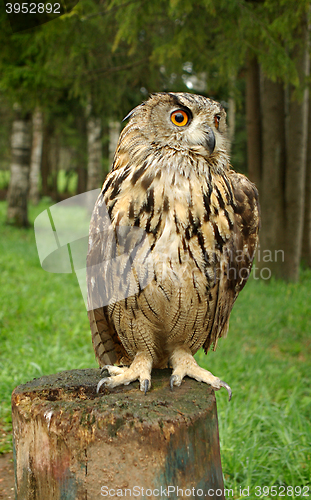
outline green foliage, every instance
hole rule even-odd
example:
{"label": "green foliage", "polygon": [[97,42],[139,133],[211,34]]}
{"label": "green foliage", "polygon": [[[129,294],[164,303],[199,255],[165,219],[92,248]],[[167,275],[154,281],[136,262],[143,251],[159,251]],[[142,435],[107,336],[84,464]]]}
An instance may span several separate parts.
{"label": "green foliage", "polygon": [[[148,2],[142,1],[129,2],[117,11],[117,31],[114,47],[118,47],[119,42],[125,39],[131,46],[132,51],[139,51],[141,46],[139,42],[142,31],[152,47],[152,60],[162,65],[169,67],[171,71],[181,71],[182,64],[186,61],[191,61],[196,72],[205,71],[208,75],[217,71],[219,85],[228,84],[232,75],[238,75],[244,66],[249,54],[257,56],[265,73],[274,80],[279,79],[299,86],[298,76],[292,56],[292,50],[297,41],[301,19],[307,14],[308,0],[300,0],[296,3],[292,0],[268,0],[261,2],[242,0],[221,0],[217,2],[202,0],[194,3],[187,0],[179,0]],[[113,0],[110,5],[115,8],[122,5],[123,0]]]}
{"label": "green foliage", "polygon": [[130,47],[121,40],[117,49],[113,48],[116,29],[116,20],[114,11],[110,12],[105,6],[96,0],[81,0],[71,13],[27,32],[12,33],[5,17],[0,15],[0,41],[3,48],[0,55],[0,91],[5,92],[12,102],[21,102],[26,112],[38,105],[46,109],[53,109],[63,97],[76,100],[85,108],[88,104],[92,104],[92,113],[110,118],[122,119],[126,111],[142,99],[139,90],[143,85],[142,81],[158,79],[149,63],[149,46],[145,43],[141,44],[139,57],[131,55]]}

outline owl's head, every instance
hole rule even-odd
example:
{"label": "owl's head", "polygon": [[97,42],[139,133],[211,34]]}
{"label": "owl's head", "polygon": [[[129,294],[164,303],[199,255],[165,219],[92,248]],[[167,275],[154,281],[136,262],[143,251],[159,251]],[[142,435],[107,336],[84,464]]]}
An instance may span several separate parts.
{"label": "owl's head", "polygon": [[214,164],[220,161],[224,165],[228,163],[226,129],[226,113],[223,107],[217,102],[199,95],[186,93],[170,93],[154,93],[148,100],[132,110],[124,119],[130,119],[126,129],[140,134],[143,139],[157,149],[162,148],[180,151],[187,154],[191,153],[201,155],[209,159]]}

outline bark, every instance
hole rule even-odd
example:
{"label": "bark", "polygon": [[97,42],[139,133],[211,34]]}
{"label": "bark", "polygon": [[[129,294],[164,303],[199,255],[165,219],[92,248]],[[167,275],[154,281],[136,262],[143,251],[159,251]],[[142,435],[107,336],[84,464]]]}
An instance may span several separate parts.
{"label": "bark", "polygon": [[[284,271],[284,261],[282,253],[275,254],[278,251],[284,251],[284,242],[285,236],[284,227],[285,223],[284,200],[284,184],[286,153],[285,152],[285,116],[284,93],[283,83],[275,83],[263,75],[261,79],[262,134],[262,158],[261,203],[261,210],[262,226],[260,236],[260,252],[258,252],[258,264],[261,269],[268,267],[275,277],[282,278]],[[265,255],[266,260],[262,260]]]}
{"label": "bark", "polygon": [[29,197],[30,201],[34,204],[38,204],[39,200],[39,194],[40,176],[42,155],[43,135],[43,115],[41,109],[36,109],[33,115],[33,124],[32,149],[31,154],[30,177],[30,184]]}
{"label": "bark", "polygon": [[19,227],[27,227],[29,224],[28,219],[27,202],[29,187],[30,155],[31,153],[31,119],[30,115],[23,116],[19,106],[15,106],[15,117],[13,123],[11,141],[11,149],[12,155],[10,171],[10,182],[7,201],[8,201],[7,218],[8,223],[14,224]]}
{"label": "bark", "polygon": [[100,188],[103,180],[102,169],[102,155],[101,132],[101,119],[93,116],[89,116],[87,120],[87,132],[88,154],[88,170],[87,191],[92,190],[98,188]]}
{"label": "bark", "polygon": [[248,61],[246,81],[246,114],[247,136],[247,153],[248,175],[251,181],[255,183],[260,192],[261,190],[262,160],[261,122],[260,84],[260,71],[257,59],[251,57]]}
{"label": "bark", "polygon": [[[286,206],[286,235],[285,258],[285,278],[292,281],[297,281],[299,277],[299,266],[301,258],[303,227],[306,172],[307,144],[308,109],[309,91],[306,85],[301,98],[297,92],[292,86],[289,90],[289,106],[288,110],[286,151],[287,157],[285,198]],[[306,19],[301,29],[300,36],[297,36],[298,42],[294,52],[293,57],[296,61],[297,69],[301,86],[304,85],[309,74],[309,45],[308,41],[309,35]]]}
{"label": "bark", "polygon": [[115,152],[119,138],[121,127],[120,121],[116,121],[110,120],[108,125],[109,127],[109,161],[110,169],[112,165]]}

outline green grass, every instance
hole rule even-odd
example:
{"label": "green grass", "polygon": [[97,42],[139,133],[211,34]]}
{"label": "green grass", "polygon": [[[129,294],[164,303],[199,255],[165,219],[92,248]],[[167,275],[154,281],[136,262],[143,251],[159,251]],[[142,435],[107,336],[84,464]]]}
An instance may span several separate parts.
{"label": "green grass", "polygon": [[[210,352],[206,357],[201,351],[197,355],[200,364],[230,384],[233,391],[232,401],[228,403],[226,390],[222,389],[217,396],[222,464],[226,488],[234,490],[234,498],[240,498],[240,490],[249,487],[249,499],[263,498],[255,487],[274,486],[297,486],[310,485],[311,467],[311,387],[311,334],[311,270],[304,270],[298,284],[288,284],[273,281],[269,284],[251,279],[239,297],[232,313],[228,339],[221,339],[216,352]],[[36,249],[33,230],[19,230],[5,225],[5,202],[0,202],[0,395],[0,452],[11,450],[10,431],[10,395],[15,386],[36,377],[66,369],[96,367],[86,311],[76,279],[73,274],[50,274],[41,269]],[[29,210],[31,221],[48,206],[47,202]],[[269,495],[264,498],[282,498],[281,495]]]}
{"label": "green grass", "polygon": [[[21,230],[4,225],[6,206],[5,202],[0,202],[0,209],[0,331],[0,453],[11,449],[11,439],[1,435],[1,426],[4,431],[10,427],[10,401],[11,393],[15,386],[39,376],[67,369],[97,367],[93,352],[88,318],[76,277],[72,274],[51,274],[42,270],[37,253],[33,229]],[[30,218],[32,222],[38,214],[50,205],[41,203],[37,208],[30,207]]]}
{"label": "green grass", "polygon": [[232,401],[228,405],[225,389],[217,393],[222,464],[226,488],[234,490],[237,499],[240,491],[250,486],[250,498],[258,498],[259,489],[254,487],[279,485],[294,486],[310,485],[311,472],[311,390],[310,386],[311,372],[311,308],[310,304],[311,288],[311,271],[303,271],[300,282],[296,284],[287,284],[281,281],[268,283],[251,279],[239,297],[232,313],[228,338],[220,340],[218,349],[205,357],[203,352],[199,352],[197,356],[199,363],[230,384],[233,391]]}

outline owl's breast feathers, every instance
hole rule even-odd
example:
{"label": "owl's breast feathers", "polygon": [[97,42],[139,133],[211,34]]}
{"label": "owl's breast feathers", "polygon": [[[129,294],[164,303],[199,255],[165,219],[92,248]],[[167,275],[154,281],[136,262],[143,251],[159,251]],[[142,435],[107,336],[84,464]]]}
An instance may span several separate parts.
{"label": "owl's breast feathers", "polygon": [[[163,334],[173,341],[180,340],[181,333],[193,353],[203,346],[206,352],[212,344],[216,348],[218,338],[227,333],[230,313],[237,295],[248,279],[258,240],[259,220],[258,194],[255,186],[244,176],[228,169],[220,173],[212,169],[202,157],[185,157],[181,152],[171,151],[164,155],[159,152],[148,161],[148,150],[142,157],[137,148],[140,159],[139,167],[134,168],[135,152],[131,156],[131,162],[125,154],[119,154],[112,170],[105,182],[91,221],[91,233],[104,231],[99,206],[103,201],[108,211],[112,227],[116,230],[125,226],[142,229],[147,235],[147,252],[144,245],[132,258],[132,263],[138,274],[144,267],[154,274],[144,290],[138,283],[138,293],[131,295],[116,304],[112,302],[104,308],[94,308],[89,313],[91,321],[95,351],[101,364],[127,361],[133,357],[135,340],[129,342],[128,337],[136,335],[133,331],[123,333],[129,325],[133,325],[141,309],[146,320],[157,330],[159,341],[163,343]],[[100,251],[93,242],[89,251],[88,266],[92,265],[93,256]],[[119,255],[126,251],[124,245],[117,250]],[[124,308],[132,310],[125,320]],[[90,266],[88,271],[89,283],[93,275]]]}

